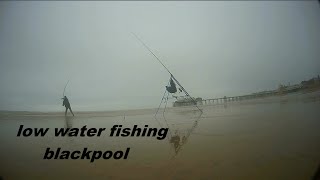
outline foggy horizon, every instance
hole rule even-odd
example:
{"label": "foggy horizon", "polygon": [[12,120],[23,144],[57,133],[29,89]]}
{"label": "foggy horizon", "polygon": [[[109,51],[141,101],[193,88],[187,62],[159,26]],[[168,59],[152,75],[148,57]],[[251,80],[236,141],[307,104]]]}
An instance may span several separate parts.
{"label": "foggy horizon", "polygon": [[320,20],[320,7],[318,1],[261,1],[248,1],[218,2],[214,1],[196,2],[120,2],[107,1],[89,2],[42,2],[0,2],[0,110],[21,111],[63,111],[62,98],[64,86],[69,81],[65,94],[69,98],[73,111],[93,111],[156,108],[159,104],[170,76],[166,70],[131,33],[134,32],[147,44],[193,97],[210,98],[243,95],[277,88],[279,84],[296,84],[320,74]]}

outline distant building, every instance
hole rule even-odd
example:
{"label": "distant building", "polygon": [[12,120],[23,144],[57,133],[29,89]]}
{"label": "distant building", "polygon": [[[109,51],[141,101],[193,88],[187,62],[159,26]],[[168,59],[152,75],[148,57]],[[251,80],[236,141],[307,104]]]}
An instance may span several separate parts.
{"label": "distant building", "polygon": [[301,84],[302,88],[306,89],[309,88],[316,88],[320,86],[320,79],[319,74],[317,77],[310,79],[306,81],[302,81]]}

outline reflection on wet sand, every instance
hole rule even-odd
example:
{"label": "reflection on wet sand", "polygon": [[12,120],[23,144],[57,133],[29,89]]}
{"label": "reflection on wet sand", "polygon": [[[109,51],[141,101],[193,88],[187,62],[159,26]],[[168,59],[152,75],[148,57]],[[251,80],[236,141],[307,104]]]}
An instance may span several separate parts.
{"label": "reflection on wet sand", "polygon": [[[202,113],[201,113],[198,118],[194,121],[194,123],[191,128],[186,131],[188,132],[182,135],[181,131],[179,134],[179,130],[175,130],[175,132],[173,136],[171,137],[170,142],[171,144],[172,142],[175,152],[175,156],[177,155],[182,148],[182,146],[186,144],[188,140],[188,139],[197,126],[198,124],[198,122],[201,117]],[[183,138],[180,138],[181,137]]]}
{"label": "reflection on wet sand", "polygon": [[72,128],[73,125],[73,121],[72,123],[73,119],[72,121],[73,117],[67,116],[65,116],[65,128]]}
{"label": "reflection on wet sand", "polygon": [[[181,115],[182,115],[185,120],[186,118],[190,119],[194,118],[193,125],[190,127],[181,131],[179,128],[175,129],[169,125],[165,112],[166,109],[163,109],[162,115],[162,119],[157,118],[158,109],[154,117],[161,128],[162,126],[160,122],[162,120],[163,120],[166,127],[169,128],[169,135],[168,140],[169,138],[169,143],[173,146],[175,153],[173,156],[174,157],[178,154],[182,147],[187,141],[190,136],[197,126],[200,119],[203,113],[202,109],[199,109],[197,106],[197,109],[191,108],[189,108],[186,110],[176,112],[176,114]],[[179,123],[175,123],[175,125],[179,125]],[[196,118],[193,117],[196,116]],[[174,133],[171,132],[174,131]]]}

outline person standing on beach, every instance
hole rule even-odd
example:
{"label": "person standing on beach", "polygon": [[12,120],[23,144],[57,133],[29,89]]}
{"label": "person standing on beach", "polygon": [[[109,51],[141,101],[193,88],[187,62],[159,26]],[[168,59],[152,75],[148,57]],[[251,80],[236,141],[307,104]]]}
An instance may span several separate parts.
{"label": "person standing on beach", "polygon": [[61,105],[66,107],[65,113],[65,117],[67,114],[67,110],[69,109],[73,116],[74,116],[74,115],[71,108],[71,107],[68,99],[65,95],[63,99],[62,97],[63,101],[63,105]]}

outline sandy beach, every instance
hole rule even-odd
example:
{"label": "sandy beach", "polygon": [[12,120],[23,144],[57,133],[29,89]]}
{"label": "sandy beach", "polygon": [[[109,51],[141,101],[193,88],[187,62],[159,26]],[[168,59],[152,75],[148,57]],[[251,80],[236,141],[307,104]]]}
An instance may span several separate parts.
{"label": "sandy beach", "polygon": [[[0,175],[4,180],[11,179],[135,179],[274,179],[310,179],[320,163],[320,141],[319,121],[320,91],[311,93],[272,97],[210,106],[201,106],[203,113],[199,119],[199,111],[192,107],[168,108],[163,115],[163,109],[154,117],[155,109],[103,112],[75,112],[75,118],[70,115],[64,118],[64,113],[6,112],[1,112],[0,121],[0,158],[1,162]],[[152,137],[111,137],[106,133],[99,137],[55,137],[53,131],[49,131],[45,137],[17,137],[17,130],[22,123],[25,127],[40,128],[67,128],[84,126],[110,129],[113,125],[118,124],[129,127],[134,125],[154,127],[169,127],[170,131],[165,140],[158,140]],[[52,160],[44,160],[43,156],[47,147],[54,148],[60,147],[71,151],[85,148],[104,151],[131,148],[130,154],[127,160],[101,159],[97,160],[92,163],[86,160]],[[178,136],[186,139],[175,144],[170,141],[172,136]]]}

